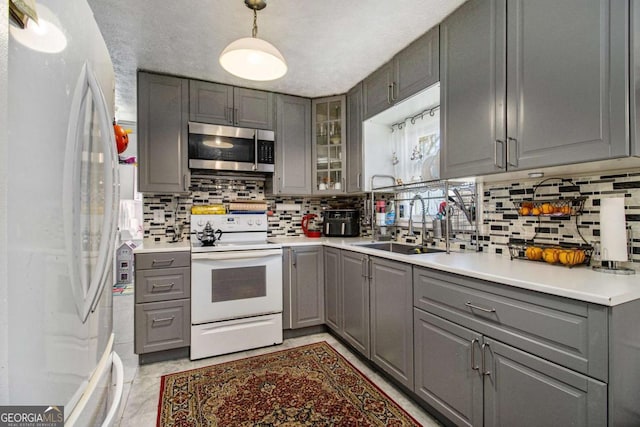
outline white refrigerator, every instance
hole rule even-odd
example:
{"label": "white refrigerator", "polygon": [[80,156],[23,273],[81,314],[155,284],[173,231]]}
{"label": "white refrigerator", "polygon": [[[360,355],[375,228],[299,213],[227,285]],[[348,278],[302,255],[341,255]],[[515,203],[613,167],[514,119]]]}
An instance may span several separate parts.
{"label": "white refrigerator", "polygon": [[118,163],[112,124],[114,117],[114,70],[107,48],[86,0],[42,0],[37,2],[38,26],[29,25],[24,30],[10,23],[7,54],[8,72],[8,131],[6,197],[6,265],[7,301],[8,314],[4,334],[7,338],[6,375],[1,377],[8,400],[0,404],[33,405],[64,405],[65,426],[112,425],[122,396],[122,363],[113,349],[112,315],[113,255],[115,246],[118,202]]}

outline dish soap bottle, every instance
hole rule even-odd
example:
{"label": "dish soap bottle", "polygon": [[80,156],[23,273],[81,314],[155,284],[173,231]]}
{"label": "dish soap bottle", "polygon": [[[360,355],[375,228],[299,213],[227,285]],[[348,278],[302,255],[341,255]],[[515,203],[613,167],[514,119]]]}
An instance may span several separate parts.
{"label": "dish soap bottle", "polygon": [[393,200],[392,200],[388,202],[387,207],[385,220],[385,224],[388,225],[394,225],[395,223],[395,204]]}

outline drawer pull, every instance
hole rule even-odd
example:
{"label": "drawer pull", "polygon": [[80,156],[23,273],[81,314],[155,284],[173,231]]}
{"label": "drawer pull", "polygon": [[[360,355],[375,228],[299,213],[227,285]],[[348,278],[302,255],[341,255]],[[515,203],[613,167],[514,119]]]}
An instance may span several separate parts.
{"label": "drawer pull", "polygon": [[168,289],[172,288],[175,284],[176,283],[160,284],[155,284],[155,282],[152,286],[153,289],[159,288],[164,289]]}
{"label": "drawer pull", "polygon": [[481,356],[482,370],[482,375],[489,376],[491,375],[491,371],[487,370],[486,367],[486,362],[485,351],[488,347],[490,350],[490,347],[488,343],[483,343],[481,347],[482,352]]}
{"label": "drawer pull", "polygon": [[474,338],[471,342],[471,369],[474,370],[479,370],[480,368],[475,363],[475,345],[479,343],[479,339]]}
{"label": "drawer pull", "polygon": [[166,318],[162,318],[156,319],[154,318],[152,322],[155,323],[166,322],[170,322],[175,319],[175,316],[173,316]]}
{"label": "drawer pull", "polygon": [[170,258],[172,259],[164,260],[155,260],[155,258],[152,262],[152,265],[171,265],[175,260],[175,258]]}
{"label": "drawer pull", "polygon": [[465,304],[466,306],[471,308],[472,309],[476,309],[485,312],[492,313],[496,312],[496,309],[494,308],[489,309],[477,306],[473,304],[469,301],[468,300]]}

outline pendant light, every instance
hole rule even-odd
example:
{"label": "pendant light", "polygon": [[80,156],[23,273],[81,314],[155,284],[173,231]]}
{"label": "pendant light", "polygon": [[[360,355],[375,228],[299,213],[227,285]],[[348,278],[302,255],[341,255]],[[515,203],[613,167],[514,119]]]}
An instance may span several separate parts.
{"label": "pendant light", "polygon": [[284,75],[287,71],[287,65],[282,55],[277,48],[268,42],[261,39],[257,38],[257,11],[266,8],[265,0],[244,0],[246,6],[253,10],[254,17],[253,24],[252,37],[241,38],[229,44],[223,51],[220,56],[219,61],[223,68],[230,73],[244,79],[258,81],[266,81],[278,79]]}

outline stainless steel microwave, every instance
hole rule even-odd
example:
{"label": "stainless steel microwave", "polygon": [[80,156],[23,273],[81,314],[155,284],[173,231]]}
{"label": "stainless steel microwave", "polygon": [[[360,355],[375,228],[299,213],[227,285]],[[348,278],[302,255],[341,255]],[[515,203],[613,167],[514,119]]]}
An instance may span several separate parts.
{"label": "stainless steel microwave", "polygon": [[239,171],[274,172],[275,136],[273,131],[262,130],[189,122],[188,127],[189,131],[188,144],[189,168],[194,169],[202,169],[224,171]]}

